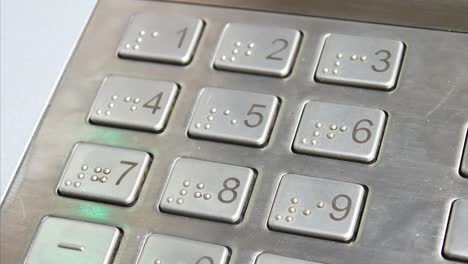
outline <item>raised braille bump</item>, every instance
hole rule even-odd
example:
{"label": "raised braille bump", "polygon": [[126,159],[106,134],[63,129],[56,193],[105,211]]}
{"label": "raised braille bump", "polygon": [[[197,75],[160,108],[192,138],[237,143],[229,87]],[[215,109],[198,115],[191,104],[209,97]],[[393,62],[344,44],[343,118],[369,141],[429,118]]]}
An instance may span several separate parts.
{"label": "raised braille bump", "polygon": [[300,201],[296,198],[292,198],[291,201],[292,204],[298,204],[299,202]]}
{"label": "raised braille bump", "polygon": [[275,217],[276,221],[277,219],[278,221],[283,219],[284,218],[280,215],[276,215]]}
{"label": "raised braille bump", "polygon": [[97,166],[94,170],[94,172],[98,173],[102,172],[102,168],[98,167]]}
{"label": "raised braille bump", "polygon": [[197,186],[197,189],[202,189],[206,186],[202,183],[198,183],[200,184],[197,184],[196,188]]}
{"label": "raised braille bump", "polygon": [[180,205],[184,203],[184,200],[182,198],[178,198],[180,199],[177,199],[176,203]]}
{"label": "raised braille bump", "polygon": [[65,180],[65,185],[68,186],[69,186],[73,183],[69,180],[67,180],[66,182]]}
{"label": "raised braille bump", "polygon": [[207,193],[203,195],[204,199],[207,200],[211,199],[211,194]]}
{"label": "raised braille bump", "polygon": [[103,183],[107,182],[107,177],[102,177],[99,179],[101,183]]}
{"label": "raised braille bump", "polygon": [[324,202],[321,201],[319,202],[315,205],[319,208],[324,208],[325,205]]}
{"label": "raised braille bump", "polygon": [[327,138],[332,139],[335,137],[335,134],[331,133],[328,133],[327,136]]}
{"label": "raised braille bump", "polygon": [[333,124],[332,125],[331,124],[329,128],[331,129],[329,130],[336,130],[338,128],[337,125]]}
{"label": "raised braille bump", "polygon": [[194,195],[195,198],[198,198],[202,197],[202,193],[200,192],[195,192]]}
{"label": "raised braille bump", "polygon": [[288,222],[291,222],[295,219],[293,217],[289,216],[288,216],[284,219]]}
{"label": "raised braille bump", "polygon": [[315,127],[318,128],[322,128],[323,124],[319,122],[315,124]]}
{"label": "raised braille bump", "polygon": [[96,175],[93,175],[91,178],[92,181],[96,181],[100,178]]}
{"label": "raised braille bump", "polygon": [[110,112],[109,110],[105,112],[105,115],[108,116],[111,114],[111,110]]}
{"label": "raised braille bump", "polygon": [[174,202],[174,198],[172,197],[168,197],[167,200],[167,202],[171,203]]}
{"label": "raised braille bump", "polygon": [[289,213],[295,213],[296,212],[296,208],[294,207],[289,207],[288,210]]}
{"label": "raised braille bump", "polygon": [[313,136],[317,137],[320,136],[320,132],[318,131],[314,131]]}
{"label": "raised braille bump", "polygon": [[184,196],[187,195],[187,190],[184,189],[180,191],[180,195]]}
{"label": "raised braille bump", "polygon": [[82,165],[81,169],[84,171],[86,171],[88,168],[88,166],[86,165]]}
{"label": "raised braille bump", "polygon": [[103,171],[104,174],[110,174],[111,173],[111,169],[107,168],[106,167]]}
{"label": "raised braille bump", "polygon": [[79,173],[78,175],[78,179],[82,179],[86,176],[82,173]]}
{"label": "raised braille bump", "polygon": [[309,216],[311,214],[311,210],[309,209],[305,209],[303,212],[303,213],[305,216]]}
{"label": "raised braille bump", "polygon": [[190,186],[190,182],[188,181],[184,181],[183,184],[184,187],[189,187]]}
{"label": "raised braille bump", "polygon": [[81,186],[81,183],[79,182],[75,182],[74,184],[75,185],[73,186],[77,188]]}

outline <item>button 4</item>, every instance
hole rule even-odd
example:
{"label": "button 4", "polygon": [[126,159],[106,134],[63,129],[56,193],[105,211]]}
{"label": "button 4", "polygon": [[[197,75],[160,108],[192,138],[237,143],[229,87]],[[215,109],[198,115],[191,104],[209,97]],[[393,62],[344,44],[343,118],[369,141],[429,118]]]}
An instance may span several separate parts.
{"label": "button 4", "polygon": [[228,24],[225,28],[215,56],[214,65],[217,69],[268,75],[282,77],[288,75],[291,70],[299,45],[301,35],[299,31],[294,29],[238,24]]}
{"label": "button 4", "polygon": [[254,183],[255,172],[249,168],[198,160],[184,158],[180,158],[176,162],[170,177],[169,183],[164,193],[160,207],[162,211],[231,223],[235,223],[240,221]]}
{"label": "button 4", "polygon": [[259,147],[266,144],[273,126],[279,106],[279,101],[277,97],[270,95],[247,92],[214,88],[204,88],[200,94],[195,111],[192,118],[188,132],[190,136],[198,138],[235,143]]}
{"label": "button 4", "polygon": [[108,146],[83,143],[77,143],[70,157],[59,183],[58,190],[61,195],[129,206],[135,201],[151,161],[150,155],[145,152]]}
{"label": "button 4", "polygon": [[120,44],[118,49],[118,53],[120,57],[154,61],[178,64],[189,64],[203,29],[203,21],[197,18],[183,17],[170,17],[160,16],[156,14],[140,14],[134,16],[129,24]]}
{"label": "button 4", "polygon": [[319,102],[309,102],[305,107],[292,148],[298,153],[323,156],[333,158],[350,160],[369,163],[376,159],[385,124],[386,116],[383,110],[329,103]]}
{"label": "button 4", "polygon": [[271,229],[286,232],[302,235],[313,236],[345,242],[352,240],[357,229],[359,220],[364,202],[365,190],[363,186],[356,184],[316,178],[305,176],[290,174],[283,176],[278,190],[275,199],[269,219],[268,224]]}
{"label": "button 4", "polygon": [[398,41],[374,38],[367,38],[336,34],[332,34],[327,37],[317,69],[316,78],[318,81],[345,85],[360,86],[377,89],[386,90],[390,90],[395,86],[403,55],[404,47],[403,43]]}

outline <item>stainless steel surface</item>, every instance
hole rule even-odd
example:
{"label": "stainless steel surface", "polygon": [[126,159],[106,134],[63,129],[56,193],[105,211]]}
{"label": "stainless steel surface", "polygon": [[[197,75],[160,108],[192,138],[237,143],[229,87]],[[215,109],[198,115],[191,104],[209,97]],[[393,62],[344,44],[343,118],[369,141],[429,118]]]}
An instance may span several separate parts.
{"label": "stainless steel surface", "polygon": [[187,64],[191,60],[200,37],[203,27],[203,21],[195,17],[183,17],[156,16],[150,14],[135,14],[127,28],[119,47],[118,54],[122,57],[179,64]]}
{"label": "stainless steel surface", "polygon": [[[265,252],[319,262],[340,264],[365,263],[393,264],[428,263],[432,264],[451,263],[443,258],[441,252],[451,204],[454,199],[468,196],[468,181],[458,174],[468,123],[468,47],[468,36],[463,34],[376,25],[306,17],[282,15],[169,3],[127,0],[101,0],[66,71],[1,211],[1,263],[17,263],[23,261],[38,224],[45,215],[63,216],[120,227],[124,232],[115,263],[135,263],[147,235],[158,233],[227,246],[232,249],[231,263],[251,264],[261,252]],[[359,230],[354,242],[348,244],[271,231],[266,227],[267,219],[281,175],[294,173],[366,185],[369,190]],[[238,226],[162,213],[157,208],[174,160],[181,156],[251,167],[257,171],[257,180],[243,220]],[[322,101],[384,109],[390,113],[378,160],[372,165],[291,153],[291,147],[300,114],[306,101],[318,100]],[[54,191],[70,150],[77,141],[99,143],[144,150],[153,154],[155,161],[150,168],[138,200],[133,207],[120,207],[101,203],[61,197]],[[264,149],[188,138],[186,132],[198,93],[206,86],[227,88],[275,95],[281,98],[282,104],[268,145]],[[386,38],[404,41],[407,48],[397,88],[390,93],[315,83],[313,77],[325,36],[330,33]],[[175,81],[180,84],[181,90],[166,130],[158,135],[148,133],[90,125],[86,118],[101,82],[110,73],[122,73],[137,77]],[[210,67],[220,35],[226,23],[236,22],[251,24],[268,23],[273,26],[294,27],[303,32],[303,39],[292,74],[285,79],[217,71]],[[132,15],[143,11],[164,14],[202,17],[207,25],[192,63],[185,67],[119,59],[115,54],[120,38]]]}
{"label": "stainless steel surface", "polygon": [[111,203],[120,205],[129,206],[137,200],[138,194],[146,176],[148,168],[151,162],[151,158],[149,154],[145,152],[130,149],[111,147],[113,146],[82,143],[78,143],[74,148],[71,154],[58,185],[57,190],[61,195],[82,199],[88,199],[94,201]]}
{"label": "stainless steel surface", "polygon": [[256,260],[255,264],[321,264],[316,262],[311,262],[302,260],[285,257],[266,253],[259,255],[257,259]]}
{"label": "stainless steel surface", "polygon": [[255,173],[252,169],[238,166],[184,158],[181,158],[176,161],[160,204],[160,209],[165,212],[229,223],[237,223],[241,221],[243,214],[248,203],[255,179]]}
{"label": "stainless steel surface", "polygon": [[297,0],[260,0],[250,1],[228,0],[168,0],[166,1],[181,2],[238,8],[295,14],[354,21],[371,22],[383,24],[396,25],[456,32],[468,32],[468,21],[465,16],[468,10],[468,2],[464,0],[453,0],[449,1],[431,0],[355,0],[351,1],[335,0],[321,0],[317,1]]}
{"label": "stainless steel surface", "polygon": [[270,137],[272,128],[275,122],[280,103],[277,97],[270,94],[262,94],[236,90],[236,88],[231,90],[216,88],[204,88],[200,93],[188,130],[188,134],[192,137],[209,140],[229,142],[236,144],[241,144],[259,147],[264,146]]}
{"label": "stainless steel surface", "polygon": [[384,131],[386,118],[385,114],[382,110],[356,106],[313,101],[307,103],[302,114],[293,145],[294,151],[302,154],[315,155],[346,160],[352,160],[360,162],[369,163],[375,160],[378,154],[379,148]]}
{"label": "stainless steel surface", "polygon": [[102,85],[91,109],[89,118],[90,122],[100,125],[105,125],[124,128],[154,132],[162,132],[166,125],[176,99],[178,91],[177,83],[171,82],[143,79],[135,78],[124,76],[111,75],[106,77]]}
{"label": "stainless steel surface", "polygon": [[190,240],[155,234],[149,236],[145,244],[140,257],[137,263],[140,264],[148,264],[181,263],[179,264],[187,263],[204,264],[202,263],[217,264],[227,264],[229,257],[229,250],[225,247],[219,245]]}
{"label": "stainless steel surface", "polygon": [[270,27],[263,25],[233,24],[228,24],[223,31],[214,60],[214,65],[217,69],[244,72],[256,74],[262,74],[280,77],[284,77],[290,73],[296,56],[301,36],[300,32],[295,29]]}
{"label": "stainless steel surface", "polygon": [[464,261],[468,261],[468,200],[463,199],[459,199],[454,202],[450,216],[450,220],[448,224],[447,232],[444,247],[444,254],[449,257],[456,260]]}
{"label": "stainless steel surface", "polygon": [[[24,264],[61,264],[65,263],[76,264],[90,263],[103,264],[111,263],[118,245],[120,234],[119,229],[115,227],[87,222],[76,221],[68,219],[53,217],[46,217],[40,224],[37,233]],[[21,263],[19,261],[13,263]]]}
{"label": "stainless steel surface", "polygon": [[342,182],[299,175],[287,174],[282,177],[271,211],[268,222],[268,226],[273,230],[283,232],[287,232],[305,236],[312,236],[325,239],[347,242],[352,240],[359,226],[359,222],[363,206],[365,202],[365,189],[361,185],[352,183]]}
{"label": "stainless steel surface", "polygon": [[360,87],[366,87],[384,90],[389,90],[395,86],[400,69],[401,61],[403,56],[404,46],[402,42],[382,39],[357,37],[346,35],[331,34],[326,40],[324,46],[318,66],[317,65],[316,79],[323,82]]}

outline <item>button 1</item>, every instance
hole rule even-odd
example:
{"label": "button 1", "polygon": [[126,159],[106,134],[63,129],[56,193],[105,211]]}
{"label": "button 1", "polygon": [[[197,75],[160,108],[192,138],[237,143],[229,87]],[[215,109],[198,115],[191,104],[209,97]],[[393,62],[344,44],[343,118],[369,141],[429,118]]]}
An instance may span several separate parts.
{"label": "button 1", "polygon": [[345,242],[352,240],[357,229],[359,220],[364,202],[365,189],[361,185],[290,174],[287,174],[282,178],[272,209],[268,222],[269,227],[274,230],[303,235],[318,237]]}
{"label": "button 1", "polygon": [[150,155],[145,152],[127,149],[108,146],[83,143],[77,143],[70,157],[59,183],[58,190],[61,195],[116,204],[129,206],[135,201],[151,161]]}
{"label": "button 1", "polygon": [[174,264],[178,263],[183,264],[227,264],[229,257],[229,251],[226,247],[202,242],[167,236],[155,234],[149,236],[139,257],[138,264]]}
{"label": "button 1", "polygon": [[162,62],[178,64],[188,64],[192,57],[202,32],[203,26],[203,21],[197,18],[183,17],[166,17],[155,14],[140,14],[133,17],[123,37],[118,50],[118,53],[120,57]]}
{"label": "button 1", "polygon": [[291,258],[276,255],[264,253],[259,256],[258,257],[255,263],[256,264],[321,264],[321,263],[302,260]]}
{"label": "button 1", "polygon": [[176,98],[178,89],[175,83],[142,79],[120,76],[111,75],[105,79],[96,98],[90,114],[90,121],[96,124],[155,132],[160,132],[164,129]]}
{"label": "button 1", "polygon": [[454,202],[452,208],[446,236],[445,241],[443,252],[447,257],[453,259],[463,261],[468,261],[468,200],[463,199],[459,199]]}
{"label": "button 1", "polygon": [[190,124],[188,132],[191,137],[246,145],[260,147],[266,144],[273,126],[279,106],[279,100],[275,96],[241,91],[229,90],[214,88],[204,88],[200,94],[196,108]]}
{"label": "button 1", "polygon": [[119,242],[120,232],[116,227],[86,222],[65,219],[53,217],[46,217],[42,222],[26,258],[25,263],[30,264],[56,264],[71,263],[69,264],[90,263],[103,264],[112,263],[115,251]]}
{"label": "button 1", "polygon": [[403,43],[400,41],[372,38],[357,37],[337,34],[332,34],[327,37],[316,73],[316,79],[321,82],[355,86],[360,86],[377,89],[386,90],[392,89],[396,84],[399,71],[403,55],[404,47]]}
{"label": "button 1", "polygon": [[214,62],[215,68],[225,70],[284,77],[291,71],[298,48],[301,36],[300,32],[294,29],[238,24],[228,24],[225,28],[220,41]]}
{"label": "button 1", "polygon": [[242,167],[218,163],[185,158],[181,158],[176,161],[172,172],[160,206],[162,211],[172,213],[230,223],[235,223],[240,221],[249,198],[254,181],[255,174],[253,170],[249,168]]}
{"label": "button 1", "polygon": [[293,149],[298,153],[305,154],[370,163],[376,159],[385,124],[386,116],[382,110],[322,102],[309,102],[305,107],[293,145]]}
{"label": "button 1", "polygon": [[462,162],[460,170],[462,176],[467,177],[468,177],[468,136],[467,134],[467,139],[465,145],[464,153],[463,155]]}

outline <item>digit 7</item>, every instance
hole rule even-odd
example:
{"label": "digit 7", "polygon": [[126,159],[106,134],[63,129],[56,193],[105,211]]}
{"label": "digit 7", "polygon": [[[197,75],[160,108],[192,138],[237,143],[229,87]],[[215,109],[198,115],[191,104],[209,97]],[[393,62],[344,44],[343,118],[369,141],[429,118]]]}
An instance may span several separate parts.
{"label": "digit 7", "polygon": [[138,163],[129,161],[120,161],[120,164],[128,165],[129,166],[119,178],[116,183],[115,185],[119,185],[125,176],[134,168],[138,165]]}

